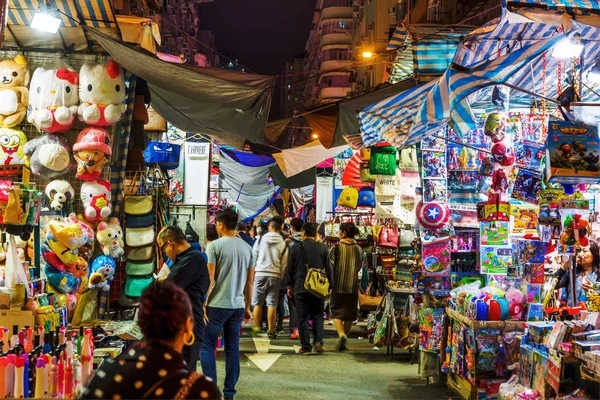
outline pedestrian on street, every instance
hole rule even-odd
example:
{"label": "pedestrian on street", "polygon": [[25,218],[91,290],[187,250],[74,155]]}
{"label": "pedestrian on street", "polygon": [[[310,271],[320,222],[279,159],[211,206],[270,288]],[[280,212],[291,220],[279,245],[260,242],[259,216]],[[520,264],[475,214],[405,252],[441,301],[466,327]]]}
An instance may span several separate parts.
{"label": "pedestrian on street", "polygon": [[266,303],[268,310],[268,315],[267,322],[269,339],[276,339],[275,326],[281,281],[284,276],[288,257],[288,247],[281,233],[283,224],[280,218],[273,218],[268,225],[268,232],[260,237],[256,242],[253,249],[253,260],[255,263],[255,269],[254,292],[252,303],[253,308],[254,327],[252,331],[253,336],[257,335],[261,332],[263,312],[262,306]]}
{"label": "pedestrian on street", "polygon": [[239,222],[237,226],[237,236],[244,240],[247,244],[253,247],[255,243],[255,241],[250,235],[248,232],[249,228],[247,224],[243,222]]}
{"label": "pedestrian on street", "polygon": [[330,299],[330,305],[331,315],[339,337],[339,341],[337,347],[337,351],[347,351],[346,342],[354,321],[358,318],[358,297],[359,283],[358,278],[359,272],[362,266],[362,249],[353,238],[360,232],[353,222],[347,222],[340,225],[340,241],[330,250],[330,261],[332,265],[333,272],[336,278],[336,287],[332,291]]}
{"label": "pedestrian on street", "polygon": [[178,226],[167,226],[160,231],[157,237],[157,243],[164,256],[173,262],[166,280],[174,283],[186,291],[191,301],[194,318],[194,333],[195,339],[191,345],[186,345],[183,350],[183,356],[191,372],[196,372],[197,363],[204,338],[206,326],[204,308],[210,280],[206,261],[200,252],[189,244],[183,231]]}
{"label": "pedestrian on street", "polygon": [[[285,284],[281,284],[280,296],[278,306],[278,331],[283,331],[283,323],[285,311],[285,303],[286,297],[288,302],[290,339],[299,339],[299,334],[297,320],[297,315],[294,297],[287,298],[287,288]],[[304,224],[303,220],[299,218],[292,218],[290,222],[290,236],[286,241],[290,250],[302,241],[302,228]]]}
{"label": "pedestrian on street", "polygon": [[223,332],[225,360],[225,381],[223,393],[226,399],[233,399],[236,393],[235,387],[240,375],[240,356],[239,345],[241,325],[244,318],[250,319],[250,302],[254,278],[254,270],[252,262],[252,250],[250,246],[237,236],[235,231],[238,220],[238,214],[230,208],[220,212],[216,218],[216,227],[220,238],[210,243],[207,247],[210,286],[207,303],[207,313],[208,321],[205,338],[201,351],[201,363],[204,374],[217,382],[215,351],[219,335]]}
{"label": "pedestrian on street", "polygon": [[314,339],[313,344],[316,351],[320,353],[323,351],[324,319],[324,299],[313,295],[305,289],[304,285],[309,267],[325,271],[331,288],[335,287],[326,244],[319,243],[315,240],[317,235],[317,226],[313,223],[305,223],[302,229],[302,242],[292,248],[288,261],[287,280],[288,296],[295,298],[301,345],[300,354],[310,354],[313,348],[310,342],[310,335],[308,322],[311,318]]}

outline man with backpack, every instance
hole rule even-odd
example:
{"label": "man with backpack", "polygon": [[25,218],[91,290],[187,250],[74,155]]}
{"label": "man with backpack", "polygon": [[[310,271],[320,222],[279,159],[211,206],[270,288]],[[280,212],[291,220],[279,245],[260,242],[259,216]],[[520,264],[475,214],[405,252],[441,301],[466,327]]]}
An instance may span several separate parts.
{"label": "man with backpack", "polygon": [[308,323],[309,318],[313,320],[314,349],[321,354],[323,350],[324,320],[324,292],[317,296],[306,288],[306,282],[309,269],[324,270],[331,290],[334,284],[332,268],[330,264],[327,246],[316,241],[317,227],[315,223],[305,223],[302,229],[302,241],[291,249],[287,269],[287,287],[288,297],[294,297],[297,312],[301,347],[299,354],[310,354],[313,348],[310,342],[310,333]]}
{"label": "man with backpack", "polygon": [[284,276],[289,252],[288,247],[281,233],[283,225],[283,221],[279,218],[275,217],[268,223],[268,232],[262,235],[256,242],[253,249],[253,259],[255,262],[255,270],[254,293],[252,301],[253,311],[254,327],[251,334],[254,336],[261,332],[263,312],[262,308],[266,301],[267,310],[268,335],[269,339],[276,339],[275,326],[281,281]]}

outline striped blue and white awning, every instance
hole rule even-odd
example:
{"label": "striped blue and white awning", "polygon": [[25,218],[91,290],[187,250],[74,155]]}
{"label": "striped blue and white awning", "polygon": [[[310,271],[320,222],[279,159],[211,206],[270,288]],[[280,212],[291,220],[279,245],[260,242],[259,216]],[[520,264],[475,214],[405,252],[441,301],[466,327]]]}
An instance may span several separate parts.
{"label": "striped blue and white awning", "polygon": [[[117,24],[111,1],[107,0],[86,0],[82,1],[72,0],[49,0],[51,10],[56,17],[62,19],[62,26],[67,27],[74,27],[78,26],[78,21],[96,28],[116,28]],[[29,26],[33,18],[33,14],[37,11],[42,10],[46,10],[46,0],[12,0],[9,2],[8,15],[8,23],[14,25],[22,25]]]}
{"label": "striped blue and white awning", "polygon": [[403,48],[398,49],[396,56],[391,68],[390,75],[388,81],[393,84],[408,79],[414,75],[414,69],[412,48],[411,39],[408,37]]}
{"label": "striped blue and white awning", "polygon": [[540,7],[547,9],[554,9],[567,12],[587,10],[594,11],[600,11],[600,2],[596,0],[502,0],[502,6],[510,11],[520,7]]}
{"label": "striped blue and white awning", "polygon": [[386,50],[393,50],[402,48],[404,46],[407,39],[409,37],[408,32],[403,25],[398,25],[395,30],[389,42]]}

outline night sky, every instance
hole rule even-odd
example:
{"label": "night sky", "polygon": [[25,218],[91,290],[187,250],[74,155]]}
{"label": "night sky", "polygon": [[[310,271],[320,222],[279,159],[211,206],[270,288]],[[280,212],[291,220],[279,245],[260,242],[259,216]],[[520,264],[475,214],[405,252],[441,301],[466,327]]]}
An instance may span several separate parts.
{"label": "night sky", "polygon": [[212,3],[208,3],[200,5],[200,29],[212,30],[215,36],[216,50],[221,53],[232,54],[238,59],[239,64],[259,74],[277,75],[283,72],[286,61],[293,59],[296,54],[303,52],[311,26],[316,0],[216,0]]}

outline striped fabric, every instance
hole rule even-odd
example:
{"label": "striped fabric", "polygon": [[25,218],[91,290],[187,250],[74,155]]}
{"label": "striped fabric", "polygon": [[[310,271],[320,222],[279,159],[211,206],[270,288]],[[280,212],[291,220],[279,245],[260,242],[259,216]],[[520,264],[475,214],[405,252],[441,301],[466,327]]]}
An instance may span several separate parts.
{"label": "striped fabric", "polygon": [[[79,20],[84,24],[99,28],[117,28],[115,13],[110,0],[49,0],[52,11],[55,17],[62,19],[62,27],[77,27]],[[46,0],[13,0],[9,2],[8,13],[8,23],[12,25],[30,25],[33,18],[33,14],[37,11],[45,8]]]}
{"label": "striped fabric", "polygon": [[388,51],[402,48],[405,43],[407,38],[409,38],[408,33],[404,26],[398,25],[395,30],[390,40],[386,49]]}
{"label": "striped fabric", "polygon": [[[485,62],[474,68],[464,72],[452,68],[448,69],[428,95],[426,100],[417,114],[410,132],[407,144],[413,144],[419,141],[431,131],[431,126],[437,126],[441,123],[450,121],[451,116],[457,127],[463,127],[467,124],[474,122],[469,105],[463,102],[459,107],[460,102],[473,92],[496,83],[506,82],[515,72],[519,70],[549,49],[560,40],[564,38],[561,34],[538,42],[533,45],[521,48],[490,62]],[[452,111],[456,112],[451,115]]]}
{"label": "striped fabric", "polygon": [[330,252],[330,261],[333,271],[335,286],[335,292],[348,294],[353,293],[357,293],[358,289],[358,274],[362,266],[362,249],[358,246],[354,240],[345,239],[332,248]]}
{"label": "striped fabric", "polygon": [[516,7],[529,6],[543,6],[550,9],[569,10],[600,10],[600,2],[596,0],[509,0],[511,1],[502,0],[502,6],[510,10]]}
{"label": "striped fabric", "polygon": [[122,212],[121,207],[123,200],[125,173],[127,160],[132,121],[136,84],[137,81],[136,76],[131,73],[127,73],[126,80],[126,97],[125,102],[126,106],[126,110],[119,126],[120,127],[118,136],[115,140],[118,142],[117,154],[111,167],[111,175],[110,182],[112,187],[111,189],[113,212],[113,216],[120,218]]}
{"label": "striped fabric", "polygon": [[414,69],[412,48],[411,39],[408,37],[403,48],[398,49],[396,57],[391,69],[390,74],[388,81],[393,84],[400,82],[409,78],[414,75]]}

